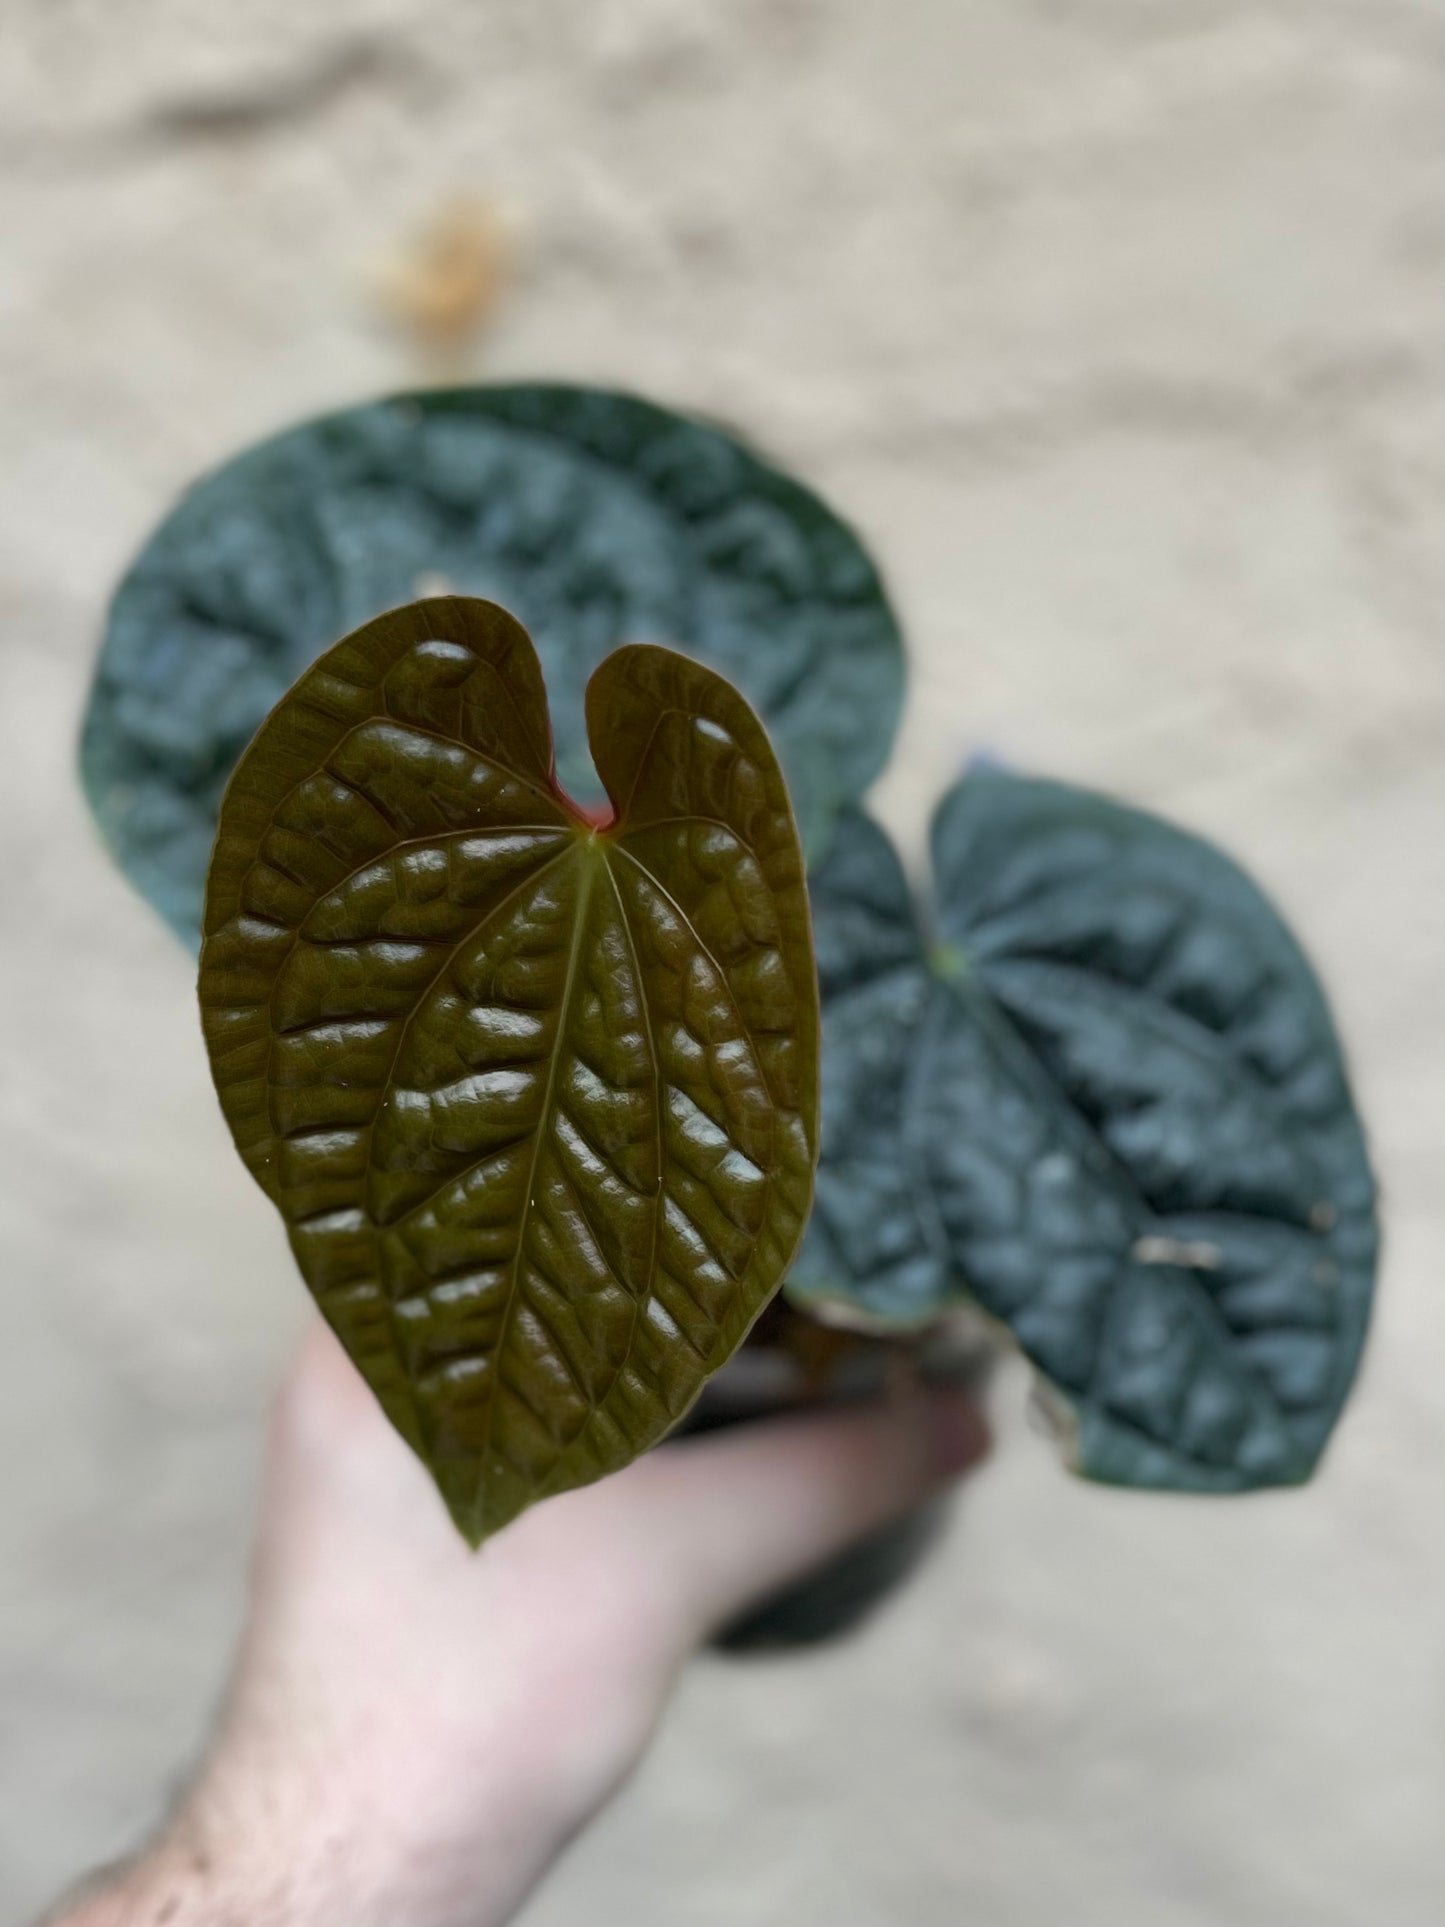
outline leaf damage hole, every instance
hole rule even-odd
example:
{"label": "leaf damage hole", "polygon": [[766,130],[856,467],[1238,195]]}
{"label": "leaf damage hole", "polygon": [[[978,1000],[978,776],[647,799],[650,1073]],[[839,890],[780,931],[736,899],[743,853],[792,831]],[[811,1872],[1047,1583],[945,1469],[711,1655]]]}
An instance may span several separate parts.
{"label": "leaf damage hole", "polygon": [[1219,1270],[1222,1264],[1222,1254],[1217,1246],[1205,1240],[1183,1240],[1163,1235],[1152,1234],[1139,1237],[1128,1253],[1133,1262],[1146,1265],[1168,1265],[1204,1270]]}

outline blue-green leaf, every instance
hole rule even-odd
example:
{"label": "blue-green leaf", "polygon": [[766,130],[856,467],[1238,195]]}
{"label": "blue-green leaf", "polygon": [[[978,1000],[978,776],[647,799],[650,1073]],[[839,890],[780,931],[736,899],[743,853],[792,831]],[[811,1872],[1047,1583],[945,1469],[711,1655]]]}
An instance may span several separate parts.
{"label": "blue-green leaf", "polygon": [[81,765],[87,795],[110,848],[133,881],[188,941],[197,942],[202,888],[222,792],[240,754],[269,710],[323,648],[387,608],[448,590],[489,598],[516,612],[535,639],[552,700],[559,780],[580,801],[600,798],[583,724],[582,695],[590,672],[620,642],[662,642],[700,657],[740,687],[763,718],[784,766],[806,848],[821,853],[838,806],[861,795],[887,759],[900,707],[904,663],[896,624],[874,568],[854,535],[816,497],[718,429],[610,391],[533,384],[431,392],[380,402],[311,421],[244,453],[191,488],[145,546],[115,596],[84,727]]}
{"label": "blue-green leaf", "polygon": [[1124,1484],[1221,1491],[1295,1482],[1309,1475],[1347,1396],[1363,1343],[1378,1251],[1373,1182],[1329,1008],[1304,954],[1259,889],[1219,850],[1146,814],[1069,787],[987,770],[969,774],[942,802],[932,832],[937,898],[931,949],[919,933],[901,869],[881,830],[855,811],[844,817],[812,888],[824,1007],[823,1143],[813,1224],[788,1288],[798,1299],[842,1302],[896,1323],[916,1322],[967,1298],[1003,1322],[1060,1396],[1081,1473]]}

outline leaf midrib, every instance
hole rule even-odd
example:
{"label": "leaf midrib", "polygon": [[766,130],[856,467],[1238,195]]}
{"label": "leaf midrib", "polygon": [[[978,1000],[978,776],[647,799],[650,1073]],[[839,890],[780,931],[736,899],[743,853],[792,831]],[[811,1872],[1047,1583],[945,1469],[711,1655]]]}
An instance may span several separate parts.
{"label": "leaf midrib", "polygon": [[[502,1366],[519,1298],[522,1262],[534,1201],[535,1184],[542,1146],[547,1137],[558,1072],[568,1028],[568,1020],[599,862],[604,862],[596,837],[580,838],[555,861],[559,868],[569,855],[582,865],[582,880],[573,911],[567,967],[558,1007],[557,1027],[537,1123],[518,1222],[506,1298],[493,1354],[493,1367],[485,1430],[477,1451],[476,1483],[472,1506],[473,1520],[484,1527],[487,1477],[493,1453],[497,1411],[502,1384]],[[594,853],[591,861],[584,860],[589,851]]]}

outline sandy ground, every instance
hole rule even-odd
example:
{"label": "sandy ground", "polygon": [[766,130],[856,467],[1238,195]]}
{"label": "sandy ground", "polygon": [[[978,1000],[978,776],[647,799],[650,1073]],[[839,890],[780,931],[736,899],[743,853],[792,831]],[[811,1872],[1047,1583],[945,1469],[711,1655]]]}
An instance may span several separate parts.
{"label": "sandy ground", "polygon": [[98,5],[6,0],[0,25],[0,1541],[0,1918],[21,1922],[70,1874],[131,1842],[199,1744],[235,1631],[262,1416],[304,1304],[269,1208],[237,1167],[206,1082],[187,961],[98,853],[72,777],[72,744],[104,601],[125,559],[188,476],[270,427],[427,372],[368,305],[367,269],[460,188],[492,195],[519,223],[520,278],[470,368],[616,381],[732,418],[813,479],[864,528],[884,561],[913,641],[912,702],[878,806],[908,847],[969,746],[1118,790],[1224,839],[1277,891],[1321,961],[1352,1049],[1388,1202],[1388,1261],[1362,1387],[1321,1479],[1305,1492],[1218,1504],[1128,1497],[1074,1485],[1025,1423],[1022,1373],[999,1386],[1000,1451],[926,1576],[856,1643],[801,1662],[699,1665],[643,1775],[531,1906],[528,1925],[883,1927],[1421,1927],[1440,1918],[1442,1385],[1441,1008],[1439,15],[1411,0],[895,0],[560,3],[555,0]]}

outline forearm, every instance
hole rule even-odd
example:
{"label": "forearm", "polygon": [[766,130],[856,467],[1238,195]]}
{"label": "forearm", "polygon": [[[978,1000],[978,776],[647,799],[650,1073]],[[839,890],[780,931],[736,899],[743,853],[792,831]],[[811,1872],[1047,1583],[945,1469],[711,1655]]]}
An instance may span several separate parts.
{"label": "forearm", "polygon": [[346,1890],[355,1871],[346,1852],[327,1853],[323,1843],[273,1839],[269,1846],[247,1833],[212,1825],[188,1803],[155,1841],[126,1862],[95,1875],[49,1922],[47,1927],[320,1927],[321,1922],[341,1922],[361,1927],[371,1913],[356,1911]]}
{"label": "forearm", "polygon": [[521,1812],[514,1787],[476,1812],[463,1858],[451,1839],[430,1837],[402,1768],[390,1800],[382,1804],[335,1759],[320,1774],[301,1746],[296,1771],[257,1770],[222,1753],[156,1839],[133,1858],[94,1877],[54,1915],[48,1927],[397,1927],[502,1927],[578,1823],[538,1811]]}
{"label": "forearm", "polygon": [[396,1439],[329,1335],[317,1327],[280,1404],[272,1436],[248,1628],[225,1713],[207,1762],[155,1844],[63,1904],[50,1927],[503,1927],[574,1834],[613,1794],[641,1755],[685,1657],[718,1625],[921,1500],[983,1453],[987,1431],[967,1398],[917,1393],[887,1405],[737,1428],[736,1435],[670,1445],[595,1486],[547,1501],[473,1555],[456,1536],[418,1465]]}
{"label": "forearm", "polygon": [[275,1924],[299,1921],[294,1894],[257,1892],[256,1885],[231,1865],[225,1855],[213,1860],[200,1843],[187,1844],[167,1838],[128,1861],[94,1875],[47,1920],[46,1927],[163,1927],[241,1927],[242,1922]]}
{"label": "forearm", "polygon": [[94,1876],[50,1918],[47,1927],[344,1927],[394,1927],[397,1920],[439,1927],[496,1927],[509,1918],[531,1884],[514,1861],[488,1879],[482,1866],[467,1895],[465,1913],[456,1911],[455,1896],[439,1894],[424,1868],[383,1865],[365,1843],[319,1836],[298,1855],[285,1848],[259,1853],[248,1843],[215,1839],[186,1828],[174,1831],[130,1861]]}

